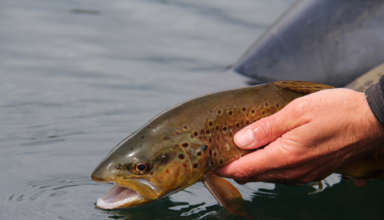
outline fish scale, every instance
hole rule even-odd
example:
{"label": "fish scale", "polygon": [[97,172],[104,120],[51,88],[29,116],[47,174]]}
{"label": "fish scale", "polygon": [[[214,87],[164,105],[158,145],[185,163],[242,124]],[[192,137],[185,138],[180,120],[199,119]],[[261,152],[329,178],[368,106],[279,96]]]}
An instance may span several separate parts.
{"label": "fish scale", "polygon": [[[248,99],[249,103],[243,103],[239,106],[233,105],[224,105],[224,107],[217,105],[215,109],[210,109],[209,114],[205,114],[206,117],[204,127],[191,127],[191,137],[198,138],[201,143],[202,144],[208,147],[209,157],[207,158],[210,163],[208,169],[214,170],[240,157],[249,151],[244,151],[237,148],[233,141],[233,135],[243,127],[261,118],[272,114],[278,111],[286,104],[294,98],[302,95],[295,92],[298,91],[309,91],[308,86],[297,86],[290,90],[290,96],[277,97],[276,100],[272,100]],[[275,86],[266,86],[259,90],[263,92],[276,89]],[[282,83],[280,87],[284,89],[289,85]],[[199,148],[200,144],[196,144],[195,147]],[[257,92],[254,97],[258,97]],[[237,96],[242,97],[241,93]],[[320,89],[320,87],[316,87],[316,89]],[[245,93],[250,91],[242,91]]]}

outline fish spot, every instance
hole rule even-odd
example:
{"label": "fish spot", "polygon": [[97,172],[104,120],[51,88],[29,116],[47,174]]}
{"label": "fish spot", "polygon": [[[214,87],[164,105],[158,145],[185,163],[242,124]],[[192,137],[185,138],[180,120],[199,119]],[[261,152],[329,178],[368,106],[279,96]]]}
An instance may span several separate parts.
{"label": "fish spot", "polygon": [[198,164],[196,162],[194,165],[193,163],[193,168],[197,168],[198,166]]}
{"label": "fish spot", "polygon": [[251,111],[251,114],[255,114],[255,110],[253,108]]}
{"label": "fish spot", "polygon": [[194,134],[194,136],[198,136],[198,132],[196,131],[192,134]]}
{"label": "fish spot", "polygon": [[184,130],[188,130],[188,126],[186,124],[183,128]]}
{"label": "fish spot", "polygon": [[245,112],[246,110],[245,106],[244,108],[243,106],[242,111]]}
{"label": "fish spot", "polygon": [[217,114],[221,115],[223,113],[221,112],[223,111],[219,110],[218,109]]}
{"label": "fish spot", "polygon": [[206,151],[208,148],[208,146],[206,145],[202,145],[201,148],[202,151]]}
{"label": "fish spot", "polygon": [[185,158],[184,154],[179,154],[178,157],[181,161],[182,160]]}
{"label": "fish spot", "polygon": [[240,127],[240,123],[236,123],[236,127]]}
{"label": "fish spot", "polygon": [[213,126],[213,122],[211,121],[209,121],[208,124],[210,127]]}
{"label": "fish spot", "polygon": [[213,153],[214,158],[215,157],[216,157],[217,154],[215,150]]}
{"label": "fish spot", "polygon": [[197,154],[197,156],[201,156],[202,155],[201,151],[198,151]]}
{"label": "fish spot", "polygon": [[275,104],[275,105],[278,109],[280,106],[279,104]]}
{"label": "fish spot", "polygon": [[209,138],[208,141],[211,142],[212,142],[212,138]]}
{"label": "fish spot", "polygon": [[210,131],[208,130],[206,130],[206,134],[210,134]]}
{"label": "fish spot", "polygon": [[216,130],[220,130],[220,127],[218,126],[216,126]]}
{"label": "fish spot", "polygon": [[262,111],[262,115],[266,114],[265,113],[265,111]]}
{"label": "fish spot", "polygon": [[118,164],[114,167],[118,170],[119,170],[123,168],[123,165],[122,164]]}
{"label": "fish spot", "polygon": [[190,145],[187,143],[183,143],[182,146],[186,148],[187,147]]}
{"label": "fish spot", "polygon": [[232,115],[234,113],[231,111],[232,110],[228,111],[228,115]]}
{"label": "fish spot", "polygon": [[226,131],[227,129],[227,127],[223,127],[223,131]]}
{"label": "fish spot", "polygon": [[223,165],[223,160],[221,158],[219,161],[220,166],[222,163]]}

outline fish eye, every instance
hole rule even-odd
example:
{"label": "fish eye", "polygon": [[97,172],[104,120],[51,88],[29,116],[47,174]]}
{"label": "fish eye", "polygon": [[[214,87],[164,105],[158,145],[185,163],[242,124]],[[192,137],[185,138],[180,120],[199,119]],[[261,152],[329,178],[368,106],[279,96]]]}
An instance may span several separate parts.
{"label": "fish eye", "polygon": [[149,164],[142,162],[140,162],[135,165],[135,170],[138,174],[142,174],[146,172],[147,171],[149,166],[147,165]]}

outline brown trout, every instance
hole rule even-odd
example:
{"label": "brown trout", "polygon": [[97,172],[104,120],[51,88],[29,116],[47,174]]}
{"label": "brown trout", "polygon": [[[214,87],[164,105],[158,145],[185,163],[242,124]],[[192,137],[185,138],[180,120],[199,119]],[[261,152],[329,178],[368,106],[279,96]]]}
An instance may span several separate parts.
{"label": "brown trout", "polygon": [[[236,147],[233,141],[233,134],[243,127],[261,118],[275,113],[295,98],[324,89],[332,88],[331,86],[309,82],[291,81],[279,81],[271,83],[245,88],[221,92],[201,97],[182,104],[162,114],[132,135],[124,139],[100,164],[92,174],[92,179],[96,181],[112,182],[116,185],[103,197],[97,200],[97,207],[105,209],[112,209],[123,208],[143,204],[157,199],[171,192],[183,189],[199,181],[203,181],[209,190],[222,206],[233,212],[233,201],[241,197],[240,193],[226,180],[213,174],[215,170],[248,153]],[[372,169],[378,166],[375,162],[358,170],[361,165],[356,165],[351,169],[345,169],[341,172],[351,176],[363,177],[371,173]]]}

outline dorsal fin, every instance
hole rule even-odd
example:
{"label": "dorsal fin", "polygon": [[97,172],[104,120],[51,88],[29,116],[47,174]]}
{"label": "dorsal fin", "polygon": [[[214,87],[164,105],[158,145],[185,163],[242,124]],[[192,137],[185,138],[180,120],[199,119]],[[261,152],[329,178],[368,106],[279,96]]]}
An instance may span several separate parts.
{"label": "dorsal fin", "polygon": [[324,89],[328,89],[333,88],[332,86],[318,83],[303,81],[276,81],[271,84],[277,85],[276,86],[281,88],[290,90],[296,92],[304,94],[307,94],[319,91]]}

